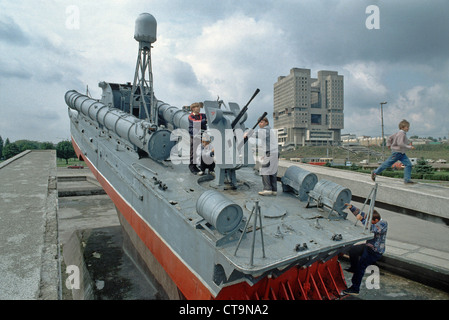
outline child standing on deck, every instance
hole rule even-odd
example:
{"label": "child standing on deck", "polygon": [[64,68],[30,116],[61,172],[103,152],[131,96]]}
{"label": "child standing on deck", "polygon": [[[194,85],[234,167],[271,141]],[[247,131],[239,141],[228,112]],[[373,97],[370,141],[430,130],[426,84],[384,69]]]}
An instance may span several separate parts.
{"label": "child standing on deck", "polygon": [[410,123],[406,120],[402,120],[399,124],[399,131],[388,138],[387,143],[387,147],[391,149],[392,152],[391,156],[376,169],[371,172],[371,179],[375,182],[376,175],[380,173],[384,170],[390,167],[399,160],[403,163],[405,167],[404,172],[404,184],[414,184],[415,182],[411,181],[412,164],[405,152],[410,149],[414,149],[406,135],[410,127]]}
{"label": "child standing on deck", "polygon": [[190,161],[189,168],[192,173],[196,175],[200,171],[196,165],[201,163],[196,162],[196,155],[195,153],[197,149],[201,144],[201,135],[203,131],[207,130],[207,119],[205,113],[200,113],[200,109],[204,106],[202,102],[198,102],[191,104],[190,108],[192,113],[188,116],[189,125],[190,145]]}
{"label": "child standing on deck", "polygon": [[260,170],[260,174],[262,177],[263,187],[263,191],[259,192],[259,194],[264,196],[269,195],[277,196],[277,175],[278,161],[277,138],[272,134],[267,117],[265,117],[260,120],[259,125],[259,129],[257,133],[257,137],[263,139],[262,146],[263,153],[261,166]]}

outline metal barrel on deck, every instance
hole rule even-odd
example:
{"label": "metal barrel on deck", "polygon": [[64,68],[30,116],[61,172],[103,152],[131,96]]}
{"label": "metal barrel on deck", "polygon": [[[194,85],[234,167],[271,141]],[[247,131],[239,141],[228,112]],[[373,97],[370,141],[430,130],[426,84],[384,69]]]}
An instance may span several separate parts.
{"label": "metal barrel on deck", "polygon": [[341,216],[347,217],[345,216],[347,215],[344,211],[345,207],[345,203],[350,203],[352,196],[351,190],[347,188],[328,180],[322,179],[315,185],[314,189],[309,192],[309,196],[315,200],[332,209],[336,211]]}
{"label": "metal barrel on deck", "polygon": [[317,175],[306,170],[296,166],[290,166],[286,171],[284,175],[281,179],[283,191],[294,191],[299,197],[299,201],[307,201],[308,197],[308,193],[314,188],[318,181]]}
{"label": "metal barrel on deck", "polygon": [[239,226],[243,216],[243,211],[241,207],[228,199],[220,193],[214,190],[207,190],[198,199],[196,205],[196,209],[199,215],[202,217],[222,234],[226,234],[232,232]]}

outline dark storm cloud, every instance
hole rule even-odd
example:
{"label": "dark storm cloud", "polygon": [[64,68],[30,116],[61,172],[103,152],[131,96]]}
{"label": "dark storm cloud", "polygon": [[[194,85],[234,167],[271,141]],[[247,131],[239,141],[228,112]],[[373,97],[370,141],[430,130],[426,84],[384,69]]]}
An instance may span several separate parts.
{"label": "dark storm cloud", "polygon": [[437,62],[441,59],[447,60],[449,49],[449,43],[446,38],[449,33],[449,24],[447,16],[449,9],[449,1],[430,1],[431,6],[423,5],[422,1],[405,1],[386,3],[383,12],[383,35],[374,45],[380,45],[379,53],[385,52],[381,55],[392,61],[421,62]]}
{"label": "dark storm cloud", "polygon": [[[274,8],[273,14],[267,14],[267,17],[279,17],[278,22],[289,35],[289,39],[295,47],[302,48],[302,53],[308,61],[314,60],[324,64],[344,64],[355,60],[376,61],[407,62],[420,62],[427,59],[437,60],[447,56],[449,49],[449,42],[445,40],[449,30],[447,15],[449,11],[449,0],[430,1],[428,5],[423,5],[423,1],[403,1],[328,1],[300,2],[293,5],[287,9],[283,7]],[[380,29],[367,29],[365,23],[370,14],[365,11],[370,4],[377,5],[379,9]]]}

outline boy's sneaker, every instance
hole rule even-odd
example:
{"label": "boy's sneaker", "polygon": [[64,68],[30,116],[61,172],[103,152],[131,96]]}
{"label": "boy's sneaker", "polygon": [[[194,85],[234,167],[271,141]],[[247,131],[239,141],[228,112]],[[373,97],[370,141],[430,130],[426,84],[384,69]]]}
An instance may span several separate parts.
{"label": "boy's sneaker", "polygon": [[345,290],[343,290],[343,293],[349,295],[358,295],[359,293],[359,291],[355,290],[351,285],[351,287]]}
{"label": "boy's sneaker", "polygon": [[201,176],[205,173],[203,171],[199,171],[197,174],[197,175]]}
{"label": "boy's sneaker", "polygon": [[410,180],[408,181],[404,181],[404,184],[408,185],[412,185],[417,183],[415,182]]}
{"label": "boy's sneaker", "polygon": [[260,192],[257,194],[265,196],[268,195],[272,195],[272,191],[268,190],[264,190]]}
{"label": "boy's sneaker", "polygon": [[213,171],[209,171],[209,174],[213,176],[214,178],[215,176],[215,172]]}
{"label": "boy's sneaker", "polygon": [[375,174],[373,169],[371,172],[371,177],[372,181],[375,181],[376,177],[376,172]]}

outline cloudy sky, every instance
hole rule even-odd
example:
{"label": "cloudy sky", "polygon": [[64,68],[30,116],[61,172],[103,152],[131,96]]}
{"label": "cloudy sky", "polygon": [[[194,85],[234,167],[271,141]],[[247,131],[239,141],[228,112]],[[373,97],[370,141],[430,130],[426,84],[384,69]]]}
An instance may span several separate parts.
{"label": "cloudy sky", "polygon": [[[227,0],[152,0],[40,1],[0,0],[0,137],[14,141],[21,139],[57,142],[70,138],[69,123],[64,97],[65,92],[72,89],[85,93],[87,85],[92,96],[99,99],[101,91],[97,84],[102,81],[123,83],[133,81],[138,45],[133,38],[135,20],[141,12],[150,12],[158,21],[157,40],[152,51],[155,95],[158,99],[178,107],[199,101],[220,99],[245,105],[257,87],[262,90],[249,107],[248,127],[265,111],[271,116],[273,108],[273,86],[279,76],[288,74],[292,67],[311,69],[313,78],[321,70],[332,70],[344,75],[345,97],[345,133],[377,136],[381,133],[380,102],[388,101],[384,108],[385,134],[395,133],[399,121],[404,118],[411,122],[410,135],[441,137],[449,137],[449,0],[339,0],[253,0],[249,1]],[[371,5],[378,6],[378,15],[366,8]]]}

